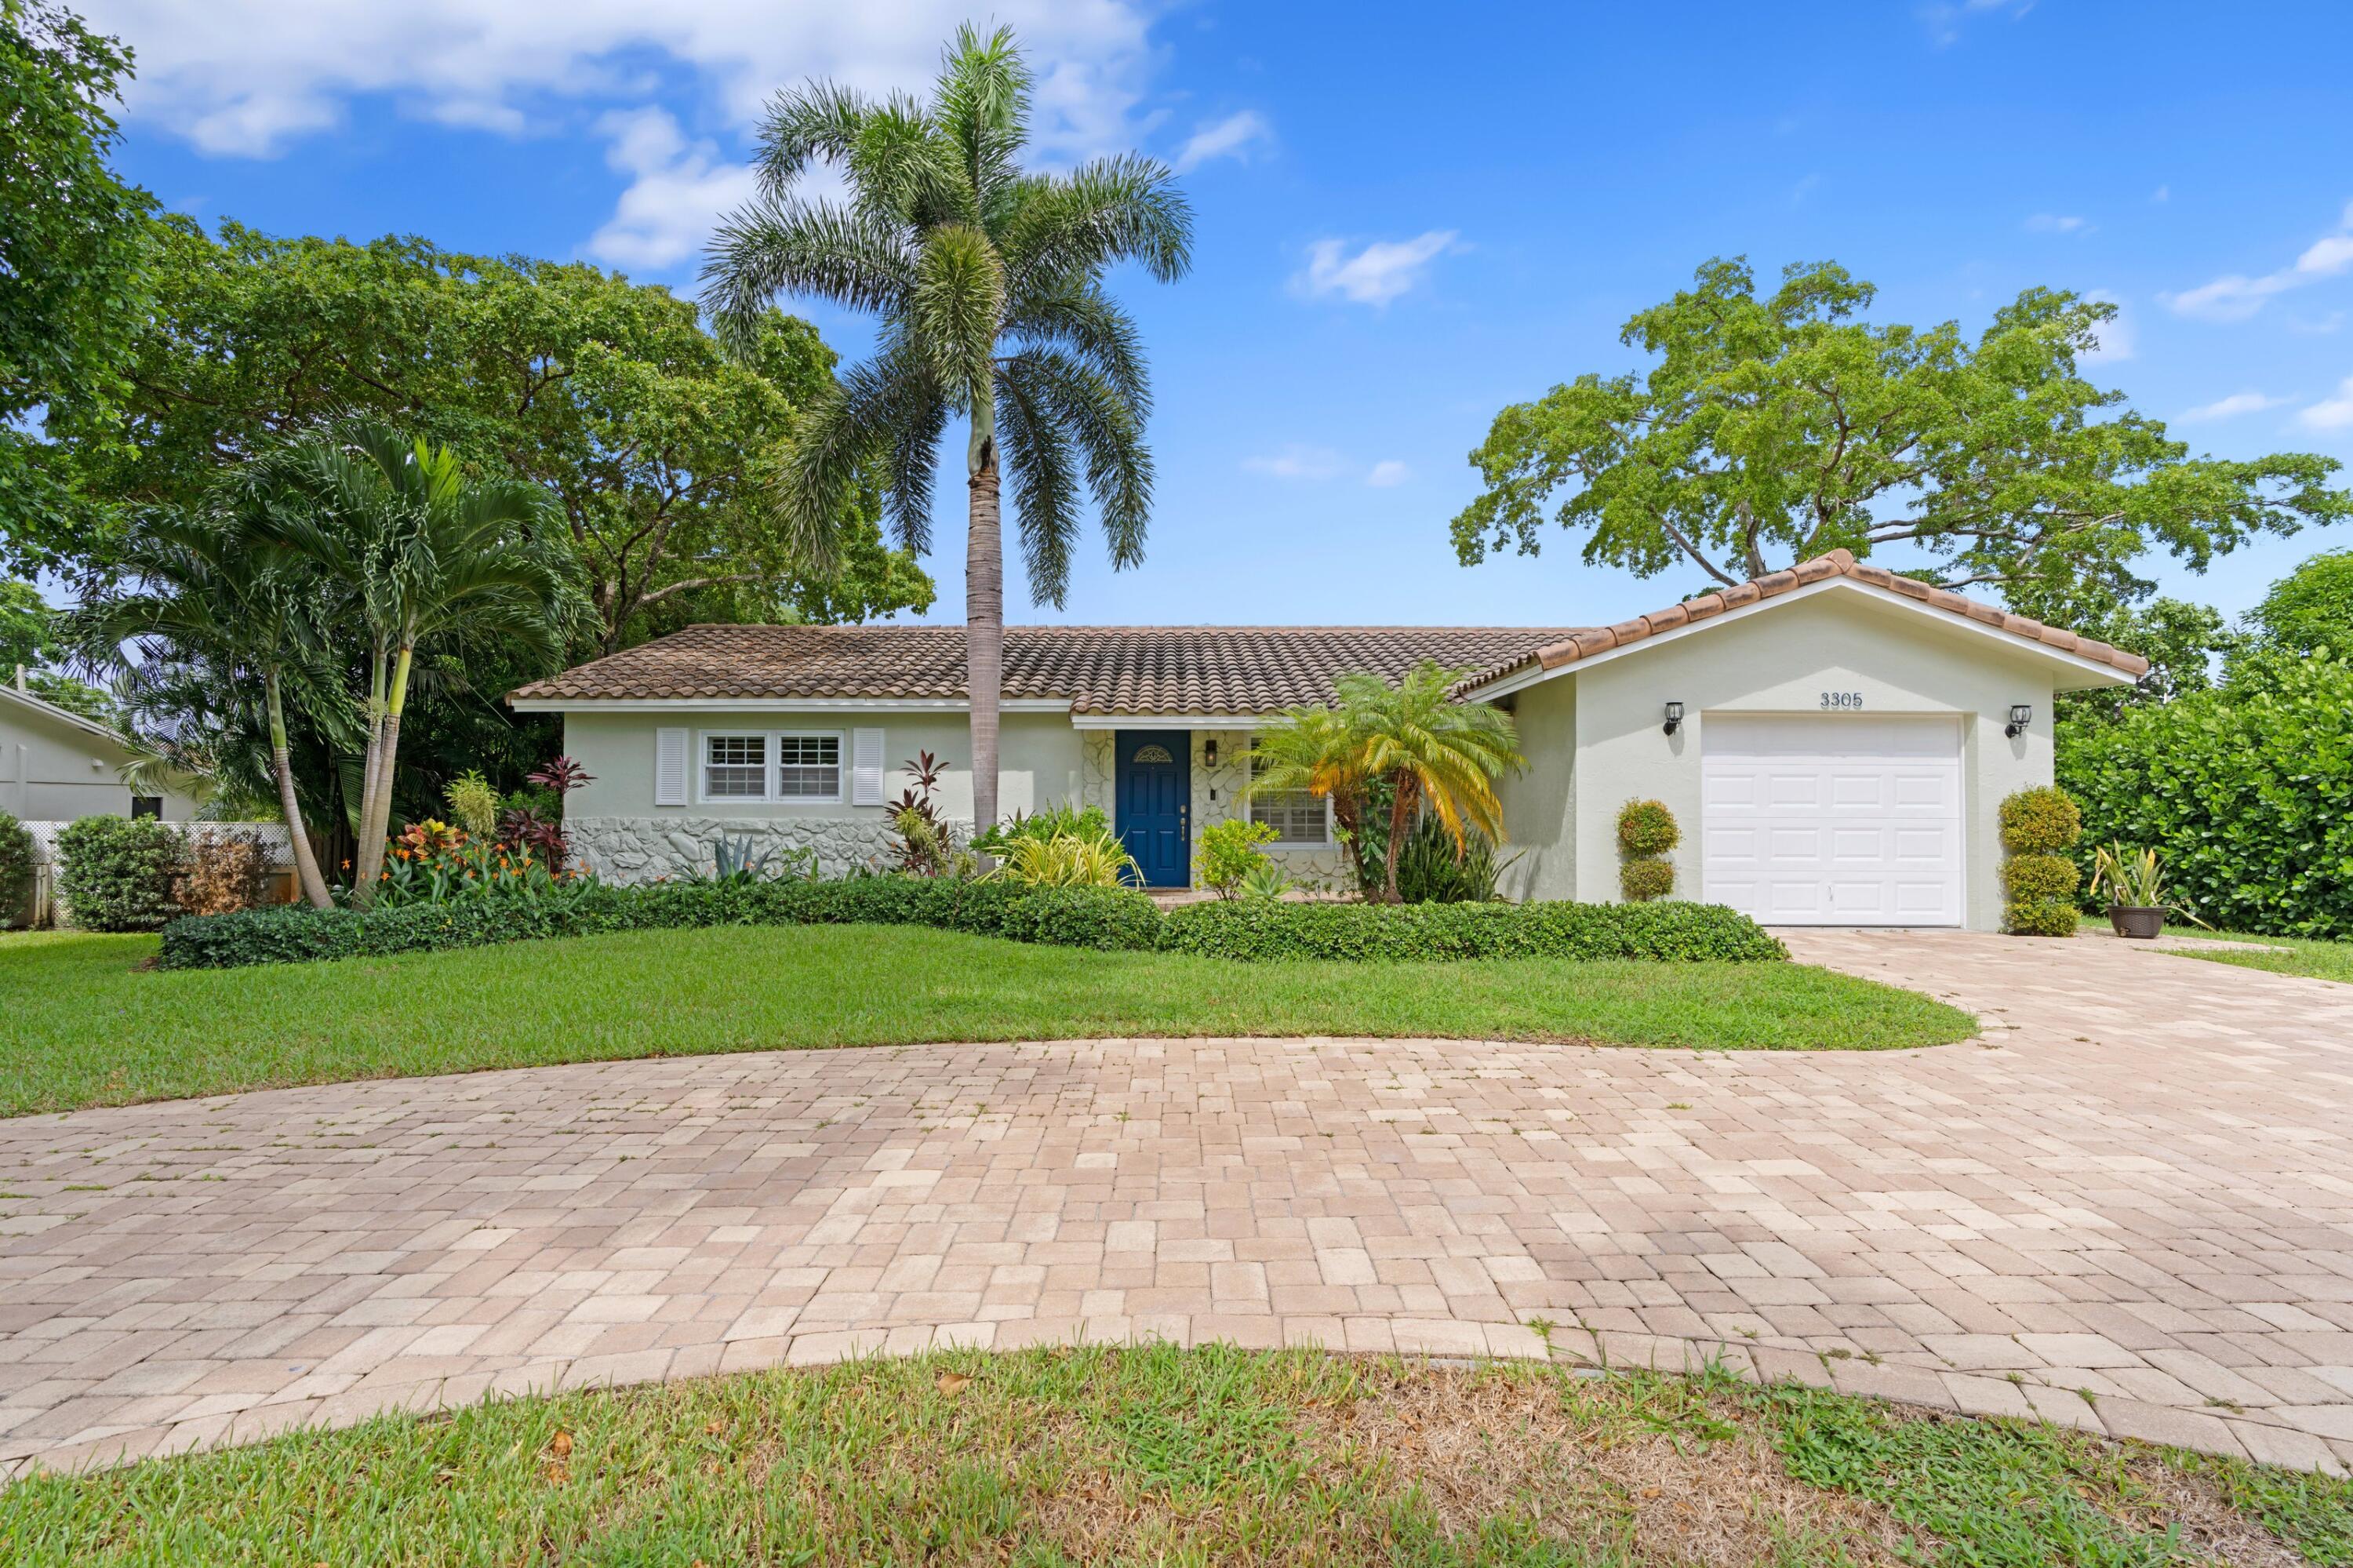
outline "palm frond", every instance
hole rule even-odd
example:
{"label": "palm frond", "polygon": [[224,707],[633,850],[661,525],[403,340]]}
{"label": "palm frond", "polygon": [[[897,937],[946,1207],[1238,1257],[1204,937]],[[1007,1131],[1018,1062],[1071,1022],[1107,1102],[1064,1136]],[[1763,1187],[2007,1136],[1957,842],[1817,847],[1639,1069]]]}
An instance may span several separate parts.
{"label": "palm frond", "polygon": [[905,305],[906,345],[923,354],[928,370],[942,386],[955,390],[965,403],[988,383],[1004,297],[1002,275],[992,246],[983,230],[965,225],[943,225],[929,231],[915,262],[913,285]]}
{"label": "palm frond", "polygon": [[959,154],[970,186],[984,211],[993,206],[995,196],[1018,177],[1017,159],[1028,138],[1031,74],[1020,54],[1012,29],[1001,26],[984,38],[974,25],[963,23],[945,53],[934,92],[933,117]]}
{"label": "palm frond", "polygon": [[1000,235],[1009,269],[1022,281],[1017,291],[1094,274],[1123,260],[1137,260],[1157,281],[1174,281],[1190,268],[1192,211],[1168,167],[1155,159],[1131,154],[1092,160],[1060,176],[1026,181]]}
{"label": "palm frond", "polygon": [[1066,599],[1071,558],[1082,524],[1078,479],[1071,466],[1071,443],[1059,418],[1043,400],[1038,377],[1010,368],[998,383],[997,429],[1013,495],[1016,524],[1024,555],[1026,574],[1034,600],[1060,608]]}
{"label": "palm frond", "polygon": [[1064,280],[1009,301],[1004,335],[1021,347],[1059,348],[1072,355],[1112,382],[1140,422],[1150,411],[1149,377],[1139,334],[1133,321],[1093,279]]}
{"label": "palm frond", "polygon": [[815,295],[850,310],[892,313],[904,309],[914,284],[914,256],[902,231],[875,215],[834,204],[769,197],[731,213],[712,234],[702,270],[703,303],[722,341],[740,355],[752,342],[763,313],[775,294],[787,291]]}
{"label": "palm frond", "polygon": [[1037,404],[1047,412],[1058,435],[1071,443],[1083,461],[1088,487],[1097,505],[1115,570],[1141,563],[1145,541],[1154,474],[1152,458],[1144,442],[1141,421],[1113,383],[1083,363],[1053,350],[1031,350],[1012,357],[1004,366],[1004,380],[1028,383]]}

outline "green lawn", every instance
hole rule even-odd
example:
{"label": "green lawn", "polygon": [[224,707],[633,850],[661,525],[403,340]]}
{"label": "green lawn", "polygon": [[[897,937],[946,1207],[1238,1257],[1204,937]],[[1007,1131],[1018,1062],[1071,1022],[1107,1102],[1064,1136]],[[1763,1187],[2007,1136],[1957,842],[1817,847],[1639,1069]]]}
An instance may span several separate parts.
{"label": "green lawn", "polygon": [[[2213,931],[2194,926],[2168,924],[2164,935],[2212,942],[2218,940],[2261,944],[2271,950],[2263,951],[2210,947],[2186,947],[2168,950],[2200,959],[2280,973],[2353,983],[2353,942]],[[2105,929],[2107,921],[2087,917],[2086,923]]]}
{"label": "green lawn", "polygon": [[41,933],[0,936],[0,1116],[304,1083],[666,1054],[904,1043],[1148,1035],[1369,1034],[1577,1040],[1648,1046],[1872,1049],[1940,1044],[1975,1033],[1972,1016],[1921,995],[1792,963],[1725,964],[1542,960],[1434,965],[1233,964],[1173,954],[1104,952],[1020,944],[915,927],[743,927],[647,932],[311,965],[164,973],[137,968],[156,950],[154,938]]}
{"label": "green lawn", "polygon": [[0,1492],[0,1557],[12,1563],[597,1564],[1014,1563],[1506,1564],[1952,1564],[1955,1568],[2353,1561],[2353,1483],[2094,1439],[2053,1427],[1937,1417],[1789,1385],[1757,1390],[1723,1375],[1587,1377],[1537,1363],[1452,1368],[1285,1351],[1153,1348],[934,1355],[476,1406],[446,1418],[384,1417],[359,1427],[72,1478],[38,1477]]}

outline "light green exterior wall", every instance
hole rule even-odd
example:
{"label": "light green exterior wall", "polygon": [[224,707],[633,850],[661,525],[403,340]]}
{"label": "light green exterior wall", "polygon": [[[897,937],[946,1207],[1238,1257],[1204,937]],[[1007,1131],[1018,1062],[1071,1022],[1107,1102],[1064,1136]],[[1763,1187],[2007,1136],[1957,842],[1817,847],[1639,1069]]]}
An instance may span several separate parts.
{"label": "light green exterior wall", "polygon": [[[1678,895],[1703,899],[1700,764],[1711,713],[1820,715],[1823,692],[1860,692],[1862,715],[1957,715],[1962,730],[1966,926],[1976,930],[2000,928],[1998,803],[2014,789],[2052,782],[2053,667],[2021,646],[1855,592],[1835,589],[1634,650],[1559,679],[1577,682],[1575,898],[1599,902],[1618,897],[1614,816],[1627,800],[1661,799],[1675,814],[1683,832],[1675,855]],[[2014,703],[2032,704],[2035,722],[2015,741],[2003,734],[2009,708]],[[1683,701],[1686,720],[1672,738],[1662,733],[1663,703]]]}
{"label": "light green exterior wall", "polygon": [[1507,843],[1501,853],[1511,860],[1499,881],[1499,891],[1514,899],[1568,899],[1576,897],[1577,772],[1576,767],[1577,678],[1567,676],[1525,688],[1509,703],[1527,768],[1497,782]]}

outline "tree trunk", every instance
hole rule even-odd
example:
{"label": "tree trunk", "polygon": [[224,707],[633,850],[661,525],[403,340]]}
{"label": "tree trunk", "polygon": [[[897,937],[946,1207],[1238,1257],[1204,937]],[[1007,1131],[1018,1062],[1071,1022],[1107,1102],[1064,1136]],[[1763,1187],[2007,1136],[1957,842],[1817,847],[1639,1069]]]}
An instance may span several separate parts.
{"label": "tree trunk", "polygon": [[406,683],[413,662],[414,646],[403,645],[397,652],[375,747],[376,759],[375,785],[364,805],[360,843],[355,857],[353,900],[364,908],[372,904],[383,861],[389,821],[399,733]]}
{"label": "tree trunk", "polygon": [[987,395],[976,398],[970,464],[966,588],[966,641],[975,833],[987,832],[998,820],[999,725],[1004,635],[1004,603],[1000,506],[1000,477],[993,434],[993,408]]}
{"label": "tree trunk", "polygon": [[1363,835],[1362,805],[1357,797],[1336,790],[1331,795],[1332,810],[1335,823],[1345,837],[1359,893],[1371,899],[1374,890],[1373,880],[1366,863]]}
{"label": "tree trunk", "polygon": [[332,903],[311,843],[291,771],[280,677],[274,670],[264,676],[272,761],[282,812],[288,827],[290,850],[301,896],[314,908],[328,909]]}
{"label": "tree trunk", "polygon": [[380,840],[372,853],[368,830],[378,781],[383,767],[382,736],[385,697],[385,649],[380,639],[371,646],[367,736],[352,867],[351,904],[363,910],[372,906],[375,889],[375,866],[380,863]]}
{"label": "tree trunk", "polygon": [[1398,859],[1406,831],[1418,797],[1416,780],[1410,773],[1403,773],[1398,777],[1391,811],[1386,857],[1384,901],[1390,904],[1401,903],[1398,888]]}

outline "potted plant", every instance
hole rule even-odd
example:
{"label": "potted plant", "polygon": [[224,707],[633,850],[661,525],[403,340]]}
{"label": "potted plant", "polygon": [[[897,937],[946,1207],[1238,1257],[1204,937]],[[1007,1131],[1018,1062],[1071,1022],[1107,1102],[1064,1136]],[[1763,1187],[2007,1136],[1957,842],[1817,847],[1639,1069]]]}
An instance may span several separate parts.
{"label": "potted plant", "polygon": [[2109,918],[2117,937],[2137,939],[2152,939],[2159,935],[2168,914],[2179,914],[2203,927],[2205,923],[2185,908],[2168,903],[2164,896],[2163,863],[2159,852],[2150,847],[2129,853],[2118,842],[2096,847],[2091,890],[2095,896],[2104,889],[2109,894]]}

